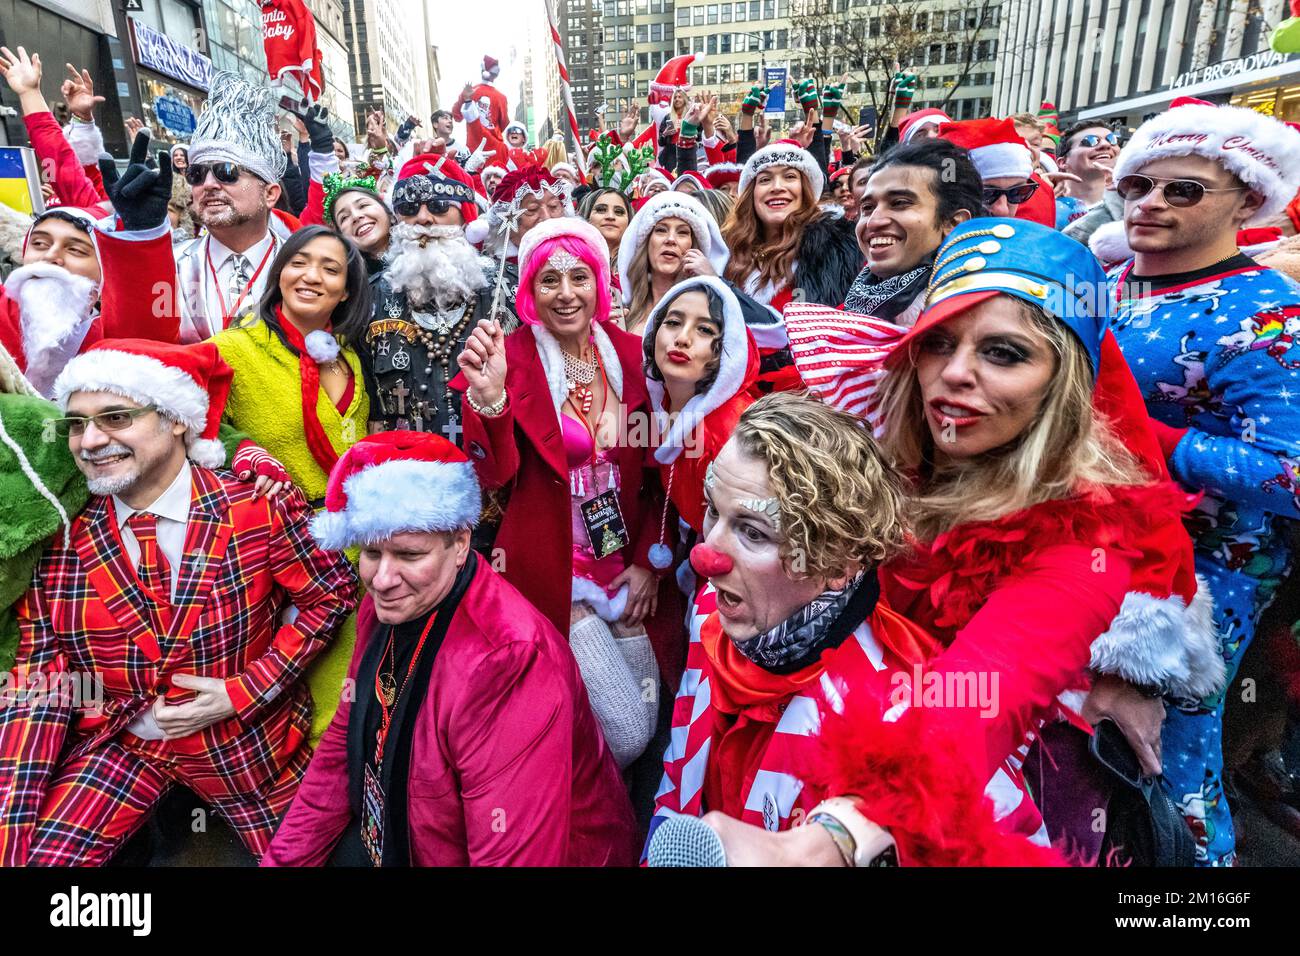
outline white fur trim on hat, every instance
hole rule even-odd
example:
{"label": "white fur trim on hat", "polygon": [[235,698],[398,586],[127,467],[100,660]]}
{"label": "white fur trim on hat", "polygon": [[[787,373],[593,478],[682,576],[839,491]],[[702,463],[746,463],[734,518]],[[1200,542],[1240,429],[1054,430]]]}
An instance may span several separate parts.
{"label": "white fur trim on hat", "polygon": [[591,224],[585,220],[574,216],[563,216],[542,221],[533,227],[520,239],[518,259],[521,274],[534,249],[542,242],[548,239],[567,235],[575,237],[588,246],[595,258],[608,261],[608,246],[602,234]]}
{"label": "white fur trim on hat", "polygon": [[677,191],[667,191],[650,196],[633,217],[620,242],[618,265],[623,302],[630,305],[632,292],[630,272],[632,261],[640,248],[646,244],[656,224],[666,218],[679,218],[691,227],[697,247],[706,255],[717,274],[723,273],[729,260],[729,251],[723,240],[718,223],[699,201],[689,194]]}
{"label": "white fur trim on hat", "polygon": [[977,147],[969,151],[970,158],[983,180],[1007,177],[1028,178],[1032,172],[1032,155],[1028,147],[1020,143],[1003,142]]}
{"label": "white fur trim on hat", "polygon": [[601,586],[588,579],[574,575],[572,579],[571,599],[573,603],[587,603],[598,617],[607,622],[619,621],[625,611],[630,588],[625,584],[611,597]]}
{"label": "white fur trim on hat", "polygon": [[1165,158],[1199,155],[1218,163],[1263,197],[1264,203],[1247,226],[1264,225],[1283,210],[1300,189],[1300,133],[1279,120],[1243,107],[1188,104],[1166,110],[1140,126],[1120,153],[1113,174],[1116,181],[1127,175],[1138,173],[1148,164]]}
{"label": "white fur trim on hat", "polygon": [[791,143],[777,142],[766,146],[751,155],[741,174],[738,186],[739,191],[743,191],[761,170],[770,166],[783,165],[796,168],[808,179],[815,197],[820,197],[825,186],[825,176],[815,157],[807,150]]}
{"label": "white fur trim on hat", "polygon": [[206,427],[210,396],[188,373],[150,357],[128,352],[100,348],[77,356],[69,362],[54,383],[55,400],[63,412],[67,410],[69,397],[76,392],[106,392],[124,397],[143,405],[153,405],[165,416],[185,425],[188,456],[200,466],[219,467],[225,460],[224,446],[213,440],[202,440],[200,436]]}
{"label": "white fur trim on hat", "polygon": [[[733,397],[743,384],[749,357],[748,336],[745,320],[737,297],[724,281],[714,276],[700,276],[685,279],[668,290],[653,311],[643,330],[643,342],[650,341],[654,335],[660,316],[678,295],[692,289],[709,290],[719,296],[723,305],[723,322],[721,352],[717,374],[713,383],[706,392],[692,396],[673,422],[655,452],[655,459],[662,464],[672,464],[686,446],[687,440],[705,417]],[[646,375],[646,383],[656,415],[662,413],[665,384]]]}
{"label": "white fur trim on hat", "polygon": [[382,541],[402,532],[417,531],[455,531],[476,527],[481,511],[481,492],[472,464],[405,460],[393,460],[365,468],[347,479],[343,485],[348,501],[344,511],[321,511],[311,521],[311,533],[324,550],[340,550],[354,545]]}
{"label": "white fur trim on hat", "polygon": [[527,137],[528,132],[524,124],[518,121],[509,122],[501,133],[503,138],[511,132],[516,131],[522,133]]}

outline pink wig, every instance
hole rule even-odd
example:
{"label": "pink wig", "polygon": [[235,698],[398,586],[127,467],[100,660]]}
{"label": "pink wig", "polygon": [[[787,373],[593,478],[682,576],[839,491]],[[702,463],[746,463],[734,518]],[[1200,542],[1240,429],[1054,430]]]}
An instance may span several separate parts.
{"label": "pink wig", "polygon": [[603,322],[609,317],[611,306],[610,281],[610,267],[607,256],[607,250],[602,237],[600,251],[596,250],[585,237],[566,232],[543,239],[530,249],[528,255],[520,263],[520,278],[516,299],[516,311],[521,320],[530,324],[541,324],[537,311],[534,293],[534,283],[538,275],[546,270],[548,260],[555,253],[561,251],[569,253],[591,268],[595,278],[597,298],[593,322]]}

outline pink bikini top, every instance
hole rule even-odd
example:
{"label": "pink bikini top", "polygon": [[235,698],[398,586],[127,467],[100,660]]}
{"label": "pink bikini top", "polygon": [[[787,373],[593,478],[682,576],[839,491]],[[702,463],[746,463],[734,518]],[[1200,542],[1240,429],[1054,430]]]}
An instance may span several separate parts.
{"label": "pink bikini top", "polygon": [[561,431],[567,465],[571,469],[577,468],[590,461],[594,450],[594,444],[591,434],[583,423],[566,414],[561,414]]}

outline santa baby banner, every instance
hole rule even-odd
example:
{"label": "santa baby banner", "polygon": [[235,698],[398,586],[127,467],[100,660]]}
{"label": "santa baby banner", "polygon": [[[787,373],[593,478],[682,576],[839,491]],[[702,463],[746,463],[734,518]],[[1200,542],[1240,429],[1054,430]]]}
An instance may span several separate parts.
{"label": "santa baby banner", "polygon": [[316,45],[316,26],[313,16],[301,0],[261,0],[261,10],[264,46],[270,77],[313,104],[318,100],[322,92],[321,55]]}

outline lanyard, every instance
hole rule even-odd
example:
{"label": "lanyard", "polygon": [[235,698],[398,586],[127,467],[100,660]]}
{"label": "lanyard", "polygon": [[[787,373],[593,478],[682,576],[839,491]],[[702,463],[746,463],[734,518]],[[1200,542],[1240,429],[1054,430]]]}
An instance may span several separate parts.
{"label": "lanyard", "polygon": [[390,713],[390,705],[385,696],[380,680],[384,661],[393,651],[395,630],[390,629],[388,644],[376,670],[375,681],[375,695],[381,709],[381,725],[376,734],[375,767],[381,766],[384,747],[389,732],[392,716],[400,697],[417,665],[425,642],[438,616],[438,612],[436,608],[431,614],[421,634],[400,688],[395,688]]}
{"label": "lanyard", "polygon": [[269,259],[276,246],[273,235],[271,242],[258,265],[236,301],[231,311],[226,310],[225,298],[221,288],[221,284],[211,258],[210,251],[210,240],[205,246],[205,258],[219,300],[223,329],[229,319],[235,316],[248,293],[254,286],[259,275]]}

